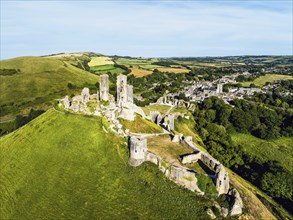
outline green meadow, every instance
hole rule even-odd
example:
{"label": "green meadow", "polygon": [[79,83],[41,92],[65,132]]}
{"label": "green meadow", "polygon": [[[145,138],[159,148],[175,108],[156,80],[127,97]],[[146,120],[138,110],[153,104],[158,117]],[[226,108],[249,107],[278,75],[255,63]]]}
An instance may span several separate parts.
{"label": "green meadow", "polygon": [[255,84],[256,86],[260,86],[260,87],[265,85],[267,81],[271,83],[278,80],[293,80],[293,76],[289,75],[272,74],[267,74],[265,75],[255,79],[254,81],[250,82],[239,82],[244,86],[249,86],[251,84]]}
{"label": "green meadow", "polygon": [[212,202],[189,191],[179,187],[165,177],[155,165],[146,163],[136,168],[128,166],[128,157],[127,140],[119,138],[112,133],[103,132],[101,118],[93,118],[59,113],[54,110],[50,110],[23,127],[7,135],[0,139],[0,178],[1,182],[0,193],[0,215],[2,219],[120,219],[208,219],[205,210]]}

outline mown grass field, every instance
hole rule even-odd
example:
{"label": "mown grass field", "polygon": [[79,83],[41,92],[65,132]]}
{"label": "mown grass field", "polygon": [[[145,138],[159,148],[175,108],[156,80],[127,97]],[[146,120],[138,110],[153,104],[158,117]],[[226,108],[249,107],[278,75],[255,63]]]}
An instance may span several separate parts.
{"label": "mown grass field", "polygon": [[211,206],[211,201],[179,187],[167,179],[163,175],[155,165],[147,163],[135,168],[130,167],[127,162],[128,158],[128,152],[126,141],[117,137],[113,134],[104,132],[101,125],[101,119],[97,118],[93,119],[67,114],[63,114],[50,110],[44,114],[18,130],[0,139],[0,177],[1,181],[0,194],[0,219],[127,219],[207,219],[205,208]]}
{"label": "mown grass field", "polygon": [[154,105],[150,105],[143,107],[142,108],[146,115],[149,115],[150,113],[150,111],[157,111],[161,113],[162,114],[166,113],[171,107],[169,105],[155,104]]}
{"label": "mown grass field", "polygon": [[87,64],[91,67],[95,66],[99,66],[111,64],[115,64],[114,63],[110,57],[102,56],[98,56],[100,57],[92,57],[89,63]]}
{"label": "mown grass field", "polygon": [[128,65],[133,65],[137,66],[142,65],[152,65],[152,63],[158,61],[158,59],[147,59],[139,58],[135,59],[123,58],[119,58],[115,60],[116,62],[117,63],[123,65],[130,66]]}
{"label": "mown grass field", "polygon": [[139,115],[136,115],[134,121],[130,121],[123,119],[119,119],[124,128],[128,128],[130,132],[137,133],[159,133],[163,132],[162,128],[153,122],[143,118]]}
{"label": "mown grass field", "polygon": [[259,157],[262,162],[265,162],[269,160],[276,160],[280,162],[282,166],[291,172],[293,172],[293,165],[292,167],[293,161],[293,137],[284,137],[277,139],[268,141],[257,138],[249,134],[244,134],[236,133],[231,135],[232,139],[234,142],[243,146],[245,151],[249,152],[249,154]]}
{"label": "mown grass field", "polygon": [[257,86],[263,86],[267,83],[265,82],[273,82],[277,80],[293,80],[293,76],[286,75],[274,74],[267,74],[265,75],[260,77],[251,82],[239,82],[244,86],[248,86],[253,83],[254,84]]}
{"label": "mown grass field", "polygon": [[37,101],[40,104],[43,98],[45,102],[49,97],[51,101],[55,98],[61,98],[59,93],[66,93],[68,82],[77,86],[81,86],[87,83],[95,84],[99,81],[99,77],[95,75],[75,67],[66,62],[65,62],[51,58],[35,57],[19,57],[12,59],[4,60],[0,61],[1,69],[20,69],[19,73],[11,75],[0,76],[1,85],[0,89],[1,99],[1,105],[7,104],[12,105],[16,103],[18,104],[31,102],[30,107]]}
{"label": "mown grass field", "polygon": [[91,67],[91,70],[94,71],[100,75],[101,74],[106,74],[110,72],[110,73],[120,75],[118,74],[122,74],[124,71],[123,69],[116,67],[113,66],[115,65],[109,64],[107,65],[95,66]]}

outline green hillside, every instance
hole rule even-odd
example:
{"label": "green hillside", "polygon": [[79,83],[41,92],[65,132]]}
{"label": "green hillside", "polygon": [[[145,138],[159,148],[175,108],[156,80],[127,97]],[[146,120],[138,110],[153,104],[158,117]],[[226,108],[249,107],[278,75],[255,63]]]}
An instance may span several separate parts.
{"label": "green hillside", "polygon": [[136,168],[130,167],[127,162],[128,156],[128,151],[125,139],[121,139],[112,134],[103,132],[100,118],[92,118],[59,113],[50,110],[16,131],[0,139],[0,216],[4,219],[180,219],[208,219],[204,208],[211,205],[211,201],[179,187],[165,178],[156,166],[148,163]]}
{"label": "green hillside", "polygon": [[50,101],[55,98],[68,94],[67,88],[68,82],[76,86],[82,86],[87,83],[94,84],[99,80],[98,76],[82,70],[69,64],[69,63],[59,60],[51,58],[37,57],[19,57],[12,59],[4,60],[0,61],[1,71],[0,77],[1,85],[0,89],[2,110],[1,117],[7,113],[17,112],[26,107],[31,107],[37,104],[45,103],[46,101]]}
{"label": "green hillside", "polygon": [[284,168],[293,173],[293,166],[292,168],[293,160],[293,137],[284,137],[268,141],[269,140],[264,140],[253,136],[249,134],[235,133],[231,135],[232,140],[243,147],[245,151],[254,156],[259,158],[263,163],[271,160],[275,160],[279,162]]}

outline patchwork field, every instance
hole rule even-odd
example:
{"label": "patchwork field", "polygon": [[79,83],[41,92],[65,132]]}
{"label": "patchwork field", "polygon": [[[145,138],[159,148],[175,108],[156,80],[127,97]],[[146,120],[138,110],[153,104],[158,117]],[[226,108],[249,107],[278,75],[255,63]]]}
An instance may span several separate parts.
{"label": "patchwork field", "polygon": [[118,74],[116,75],[123,73],[124,71],[123,69],[116,67],[113,66],[115,65],[109,64],[107,65],[95,66],[91,67],[91,70],[96,72],[94,73],[103,74],[107,74],[109,72],[113,74]]}
{"label": "patchwork field", "polygon": [[114,63],[110,57],[102,56],[98,56],[100,57],[92,57],[90,62],[87,64],[91,67],[95,66],[99,66],[111,64],[115,64]]}
{"label": "patchwork field", "polygon": [[160,67],[162,68],[157,68],[158,70],[162,72],[177,73],[187,73],[191,70],[180,68],[170,68]]}
{"label": "patchwork field", "polygon": [[262,76],[258,78],[251,82],[242,82],[240,83],[244,86],[248,86],[252,83],[256,85],[257,86],[263,86],[267,83],[265,82],[273,82],[277,80],[293,80],[293,76],[288,75],[272,74],[267,74],[264,76]]}
{"label": "patchwork field", "polygon": [[208,219],[205,208],[212,205],[212,201],[179,187],[167,179],[155,165],[146,163],[136,168],[128,166],[128,151],[126,140],[120,139],[114,135],[103,131],[101,120],[59,113],[50,110],[44,114],[18,130],[0,139],[0,177],[1,181],[0,194],[0,215],[2,219],[180,219],[188,219],[192,216],[196,216],[196,219]]}
{"label": "patchwork field", "polygon": [[133,76],[141,77],[152,74],[152,71],[147,70],[138,68],[131,68],[131,74],[135,75]]}

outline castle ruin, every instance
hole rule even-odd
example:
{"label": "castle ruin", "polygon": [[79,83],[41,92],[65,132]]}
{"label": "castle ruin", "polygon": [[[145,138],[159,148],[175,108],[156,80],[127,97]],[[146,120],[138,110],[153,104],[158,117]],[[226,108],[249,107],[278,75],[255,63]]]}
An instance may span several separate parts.
{"label": "castle ruin", "polygon": [[120,106],[127,102],[128,101],[127,92],[127,76],[122,74],[120,74],[117,78],[117,105]]}
{"label": "castle ruin", "polygon": [[109,76],[106,74],[100,76],[100,80],[99,84],[100,90],[99,96],[101,101],[109,101],[109,84],[108,79],[109,81]]}

